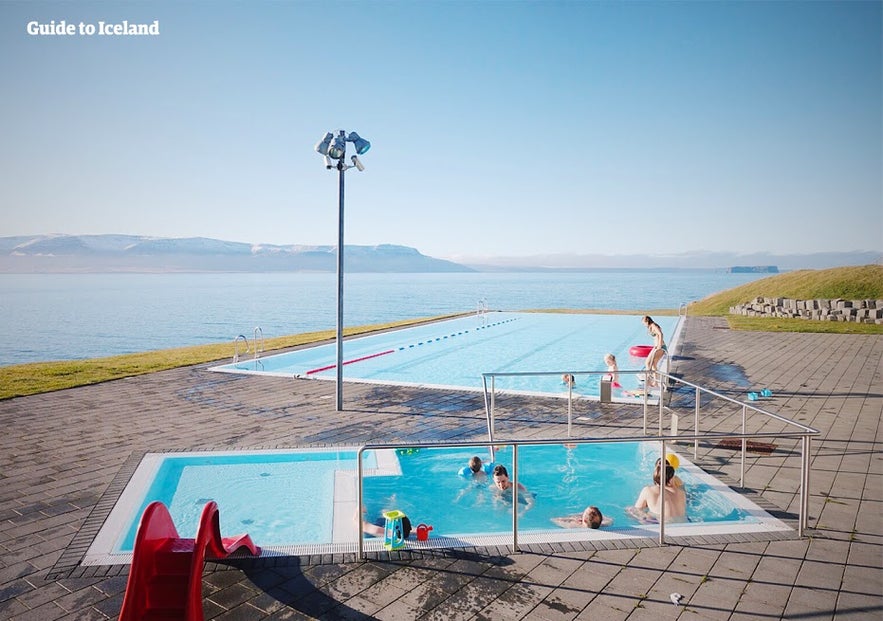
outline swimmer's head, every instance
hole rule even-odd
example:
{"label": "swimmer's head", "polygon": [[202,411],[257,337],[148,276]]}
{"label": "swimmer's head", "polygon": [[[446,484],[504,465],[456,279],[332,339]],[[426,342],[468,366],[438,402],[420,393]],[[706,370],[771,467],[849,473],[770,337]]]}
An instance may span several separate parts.
{"label": "swimmer's head", "polygon": [[571,385],[575,384],[575,379],[573,375],[571,374],[563,374],[562,377],[562,383]]}
{"label": "swimmer's head", "polygon": [[477,456],[473,456],[469,461],[469,468],[473,473],[477,473],[482,470],[482,465],[483,467],[482,460]]}
{"label": "swimmer's head", "polygon": [[496,487],[502,490],[507,490],[511,486],[507,469],[503,465],[499,464],[493,469],[493,480]]}
{"label": "swimmer's head", "polygon": [[[670,465],[666,461],[665,476],[665,484],[668,485],[675,473],[675,469]],[[658,466],[654,471],[653,479],[655,484],[659,485],[660,481],[660,469]]]}
{"label": "swimmer's head", "polygon": [[597,529],[602,525],[603,516],[600,510],[595,506],[589,506],[584,511],[582,515],[582,524],[588,528]]}

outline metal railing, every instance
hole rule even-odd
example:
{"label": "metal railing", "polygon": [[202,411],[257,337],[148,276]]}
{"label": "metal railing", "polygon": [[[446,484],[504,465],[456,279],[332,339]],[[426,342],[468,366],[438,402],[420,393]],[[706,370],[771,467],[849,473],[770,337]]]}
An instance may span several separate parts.
{"label": "metal railing", "polygon": [[[748,403],[740,401],[661,371],[654,372],[619,370],[620,375],[646,373],[645,386],[641,403],[643,410],[643,433],[645,438],[693,440],[693,458],[697,460],[699,439],[741,439],[740,487],[744,487],[747,440],[761,438],[801,438],[802,445],[800,520],[798,529],[801,536],[806,524],[806,516],[808,507],[809,463],[812,436],[820,434],[818,430]],[[731,434],[711,433],[701,433],[700,412],[703,395],[730,403],[739,408],[741,412],[740,431]],[[664,436],[665,413],[676,414],[665,405],[665,394],[671,395],[680,386],[694,390],[694,409],[693,434]],[[567,373],[578,375],[602,375],[607,371],[588,371],[574,372],[569,370],[550,372],[491,372],[482,374],[489,441],[494,442],[495,431],[496,377],[541,376],[556,376]],[[747,421],[749,414],[757,414],[790,426],[795,431],[769,432],[747,432]],[[651,381],[656,381],[660,392],[654,407],[658,407],[658,430],[656,436],[648,436],[648,425],[650,409],[649,390]],[[573,393],[571,383],[568,388],[567,405],[567,441],[572,441]]]}
{"label": "metal railing", "polygon": [[[798,514],[798,537],[803,536],[808,508],[808,495],[810,460],[810,436],[819,433],[814,429],[794,423],[807,431],[795,432],[740,433],[728,434],[695,434],[594,438],[559,438],[528,440],[502,440],[497,444],[513,447],[511,475],[512,502],[513,506],[512,519],[511,545],[514,552],[520,551],[518,540],[518,490],[519,486],[518,469],[518,448],[525,446],[564,444],[598,444],[636,442],[660,442],[660,456],[666,455],[666,444],[672,442],[713,438],[717,440],[735,438],[741,438],[743,442],[743,461],[746,438],[801,438],[801,465],[800,500]],[[460,448],[482,447],[493,450],[493,443],[486,441],[407,443],[374,443],[361,446],[357,453],[357,484],[358,510],[356,522],[358,546],[358,559],[366,559],[364,546],[365,541],[362,529],[362,516],[365,512],[364,493],[364,474],[363,454],[367,451],[407,449]],[[665,502],[660,502],[658,545],[665,545]],[[664,498],[665,477],[660,477],[660,499]],[[779,420],[788,420],[774,415]]]}

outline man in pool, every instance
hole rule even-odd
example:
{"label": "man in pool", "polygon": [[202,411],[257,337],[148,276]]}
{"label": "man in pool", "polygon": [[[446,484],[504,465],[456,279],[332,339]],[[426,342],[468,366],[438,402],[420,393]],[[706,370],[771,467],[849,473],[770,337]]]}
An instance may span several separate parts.
{"label": "man in pool", "polygon": [[[504,465],[498,464],[493,471],[493,489],[498,492],[498,496],[504,499],[511,501],[513,486],[509,478],[508,472]],[[519,502],[526,504],[525,511],[534,505],[534,497],[523,484],[518,483],[518,494]]]}
{"label": "man in pool", "polygon": [[664,497],[660,499],[660,468],[656,468],[653,476],[654,484],[645,486],[641,491],[637,500],[629,513],[637,519],[642,520],[657,518],[664,503],[666,521],[684,521],[686,513],[686,495],[683,487],[676,487],[672,481],[675,471],[666,461],[665,466],[665,476]]}
{"label": "man in pool", "polygon": [[552,522],[563,528],[588,528],[595,529],[612,524],[612,519],[608,518],[604,518],[599,508],[595,506],[588,506],[582,513],[563,517],[552,518]]}

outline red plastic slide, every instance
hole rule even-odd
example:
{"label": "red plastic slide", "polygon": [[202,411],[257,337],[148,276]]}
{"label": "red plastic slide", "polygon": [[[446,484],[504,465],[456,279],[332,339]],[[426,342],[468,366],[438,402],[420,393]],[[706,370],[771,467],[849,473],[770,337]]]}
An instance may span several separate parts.
{"label": "red plastic slide", "polygon": [[218,507],[213,500],[204,506],[195,540],[180,538],[166,506],[160,502],[151,502],[143,513],[136,537],[132,562],[120,615],[120,621],[139,621],[155,619],[192,621],[203,621],[202,596],[202,575],[206,558],[223,559],[241,547],[246,547],[252,555],[259,555],[260,551],[247,534],[226,538],[221,538]]}

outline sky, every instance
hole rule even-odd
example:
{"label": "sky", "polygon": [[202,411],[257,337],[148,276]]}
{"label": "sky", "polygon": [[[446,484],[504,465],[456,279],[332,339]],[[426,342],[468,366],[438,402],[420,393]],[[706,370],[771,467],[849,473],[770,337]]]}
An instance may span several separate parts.
{"label": "sky", "polygon": [[[525,257],[550,254],[667,255],[692,252],[781,253],[883,251],[883,71],[881,65],[882,2],[607,2],[449,1],[53,2],[0,0],[0,209],[0,236],[47,234],[124,234],[169,237],[206,237],[247,243],[336,245],[338,230],[338,171],[328,171],[313,147],[327,131],[356,131],[373,145],[361,159],[366,169],[345,172],[345,244],[405,244],[437,258]],[[123,22],[159,25],[158,36],[97,35],[99,25]],[[63,22],[77,30],[73,35],[28,34],[29,23]]]}

